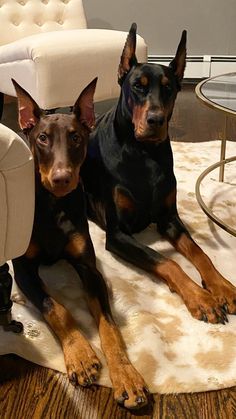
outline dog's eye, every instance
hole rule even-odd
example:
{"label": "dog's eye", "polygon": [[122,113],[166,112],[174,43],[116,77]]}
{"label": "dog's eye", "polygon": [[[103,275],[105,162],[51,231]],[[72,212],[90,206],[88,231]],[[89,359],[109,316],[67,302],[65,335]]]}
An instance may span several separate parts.
{"label": "dog's eye", "polygon": [[80,135],[79,137],[78,133],[74,132],[76,133],[71,133],[71,139],[73,143],[78,144],[79,144],[81,140],[80,139]]}
{"label": "dog's eye", "polygon": [[171,88],[170,84],[166,84],[164,87],[165,92],[168,94],[170,94],[172,92],[172,88]]}
{"label": "dog's eye", "polygon": [[144,90],[146,86],[145,87],[142,83],[141,85],[141,82],[138,81],[134,83],[133,86],[135,90],[140,91],[144,91]]}
{"label": "dog's eye", "polygon": [[41,135],[40,133],[38,137],[38,141],[41,145],[42,144],[46,145],[48,142],[48,138],[46,134],[45,133],[41,133]]}
{"label": "dog's eye", "polygon": [[134,89],[135,90],[139,92],[147,92],[147,91],[149,87],[149,80],[147,76],[146,75],[142,75],[141,77],[135,80],[133,85]]}

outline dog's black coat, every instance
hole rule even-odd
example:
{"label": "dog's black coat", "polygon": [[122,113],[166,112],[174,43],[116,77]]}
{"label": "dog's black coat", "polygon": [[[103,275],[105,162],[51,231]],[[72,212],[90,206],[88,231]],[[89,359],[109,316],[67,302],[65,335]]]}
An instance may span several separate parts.
{"label": "dog's black coat", "polygon": [[[176,291],[182,297],[193,316],[204,321],[225,323],[226,319],[225,310],[235,313],[235,290],[229,282],[225,280],[213,266],[210,260],[194,241],[178,215],[176,200],[176,180],[173,168],[173,157],[168,130],[168,126],[173,110],[177,94],[180,90],[186,62],[186,31],[183,32],[176,54],[169,66],[142,63],[138,63],[135,55],[136,41],[136,25],[133,24],[126,40],[118,71],[118,81],[121,86],[120,96],[116,106],[98,118],[95,129],[90,136],[87,156],[82,168],[82,175],[87,197],[89,217],[106,230],[106,248],[135,265],[148,271],[165,280],[172,291]],[[200,272],[203,285],[209,292],[197,286],[181,269],[178,265],[136,240],[133,235],[147,227],[151,223],[155,223],[159,233],[169,240],[175,248],[191,261]]]}

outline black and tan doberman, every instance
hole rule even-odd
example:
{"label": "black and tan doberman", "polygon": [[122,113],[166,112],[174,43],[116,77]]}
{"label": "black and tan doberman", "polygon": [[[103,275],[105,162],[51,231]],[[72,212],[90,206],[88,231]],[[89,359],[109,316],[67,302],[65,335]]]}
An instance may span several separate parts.
{"label": "black and tan doberman", "polygon": [[86,154],[88,138],[95,121],[93,105],[93,99],[96,83],[95,78],[83,91],[74,105],[72,114],[61,114],[45,115],[28,93],[13,80],[18,99],[19,123],[27,137],[34,157],[36,185],[35,204],[35,214],[32,235],[28,249],[24,255],[13,260],[13,264],[16,282],[25,294],[40,311],[59,339],[62,346],[69,379],[75,385],[89,386],[97,381],[101,364],[90,344],[81,333],[71,313],[47,293],[39,276],[39,264],[51,264],[62,258],[67,260],[74,268],[81,278],[87,297],[88,305],[96,321],[99,331],[102,346],[107,362],[116,400],[125,407],[136,408],[145,405],[149,399],[147,387],[143,379],[129,361],[121,335],[112,317],[105,281],[96,267],[96,260],[94,250],[89,233],[86,211],[85,198],[80,177],[80,169]]}
{"label": "black and tan doberman", "polygon": [[[106,230],[106,248],[124,259],[149,272],[166,282],[170,289],[181,296],[192,316],[197,319],[212,323],[226,323],[227,313],[236,314],[236,289],[216,269],[209,258],[193,240],[179,217],[176,204],[176,180],[173,169],[173,158],[168,131],[168,127],[177,94],[180,89],[186,62],[186,31],[183,32],[175,57],[168,66],[144,63],[138,63],[135,55],[136,43],[136,25],[132,24],[121,57],[118,72],[118,80],[121,87],[121,92],[117,105],[99,118],[95,130],[91,133],[86,160],[81,171],[87,196],[89,217]],[[155,223],[160,234],[172,243],[175,249],[192,262],[201,275],[203,288],[195,283],[181,268],[178,264],[137,241],[132,235],[144,229],[151,223]]]}

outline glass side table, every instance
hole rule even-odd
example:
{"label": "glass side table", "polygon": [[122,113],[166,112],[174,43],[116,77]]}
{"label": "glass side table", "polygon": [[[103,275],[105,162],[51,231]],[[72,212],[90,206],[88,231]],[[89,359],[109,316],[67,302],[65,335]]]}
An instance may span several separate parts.
{"label": "glass side table", "polygon": [[214,214],[212,210],[206,205],[202,198],[200,191],[201,181],[211,172],[217,168],[220,167],[219,176],[219,181],[224,182],[224,172],[225,164],[236,160],[236,155],[229,158],[225,158],[226,152],[227,130],[227,124],[228,116],[232,115],[236,116],[236,73],[229,73],[227,74],[221,75],[209,78],[200,82],[196,87],[195,91],[196,95],[205,105],[225,113],[225,121],[223,133],[221,140],[220,160],[206,169],[197,179],[195,191],[196,193],[196,198],[200,206],[210,219],[226,231],[235,236],[236,236],[236,229],[228,225],[222,220]]}

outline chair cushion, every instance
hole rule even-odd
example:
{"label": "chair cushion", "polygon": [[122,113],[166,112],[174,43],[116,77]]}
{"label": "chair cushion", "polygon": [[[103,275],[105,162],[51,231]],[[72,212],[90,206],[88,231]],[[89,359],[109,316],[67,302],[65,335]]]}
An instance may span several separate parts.
{"label": "chair cushion", "polygon": [[[100,29],[77,29],[75,30],[57,31],[29,36],[16,41],[10,44],[0,47],[0,91],[6,94],[16,96],[10,79],[13,78],[32,95],[41,108],[46,109],[73,105],[81,91],[94,77],[98,76],[98,82],[94,101],[106,100],[118,96],[119,88],[117,81],[117,71],[121,54],[128,33],[120,31]],[[137,56],[140,61],[147,61],[147,48],[143,38],[137,37]]]}
{"label": "chair cushion", "polygon": [[24,142],[18,135],[0,123],[0,215],[0,266],[6,261],[22,254],[26,250],[29,241],[33,223],[34,207],[34,174],[33,159],[30,150]]}

